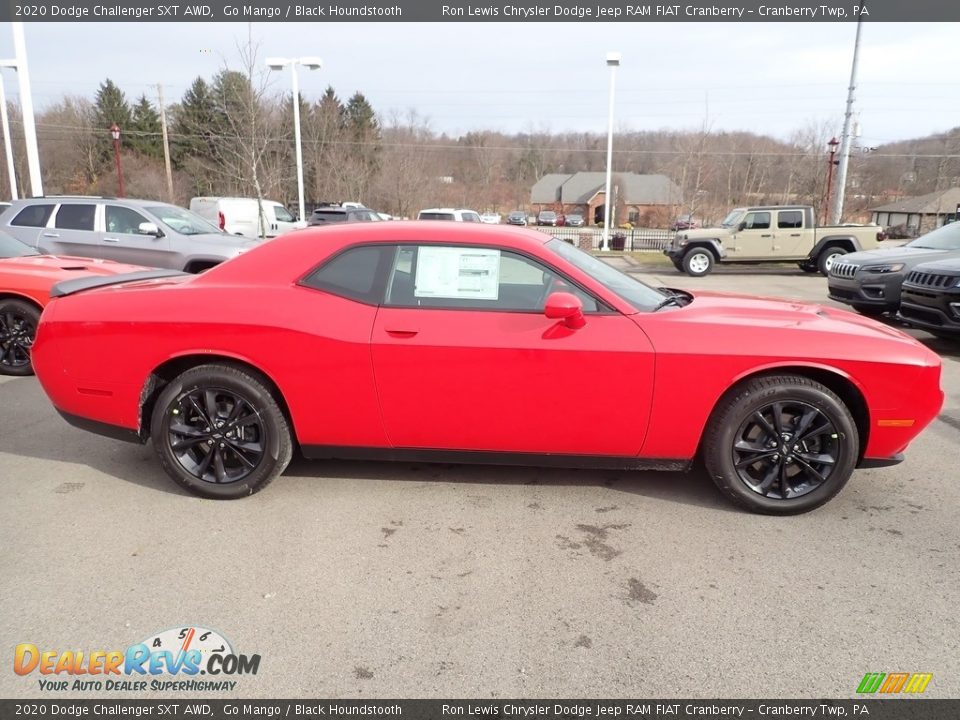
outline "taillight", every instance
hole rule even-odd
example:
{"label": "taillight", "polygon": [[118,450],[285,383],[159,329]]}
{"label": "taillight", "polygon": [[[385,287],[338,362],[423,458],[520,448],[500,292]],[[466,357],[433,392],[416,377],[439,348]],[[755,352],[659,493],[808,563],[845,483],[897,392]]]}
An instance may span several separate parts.
{"label": "taillight", "polygon": [[878,242],[879,241],[884,241],[886,238],[886,234],[885,232],[881,230],[882,231],[878,232],[876,237]]}
{"label": "taillight", "polygon": [[223,211],[219,212],[218,211],[219,228],[222,230],[226,229],[225,228],[225,217]]}

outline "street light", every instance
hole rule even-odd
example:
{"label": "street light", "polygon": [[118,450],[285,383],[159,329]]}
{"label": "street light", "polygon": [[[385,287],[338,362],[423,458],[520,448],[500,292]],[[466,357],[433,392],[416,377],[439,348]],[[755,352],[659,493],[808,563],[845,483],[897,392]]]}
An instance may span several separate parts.
{"label": "street light", "polygon": [[604,223],[602,237],[601,250],[606,252],[609,248],[608,244],[609,228],[612,214],[610,205],[612,177],[612,152],[613,130],[615,77],[616,69],[620,64],[622,55],[618,52],[607,52],[606,62],[610,69],[610,81],[608,127],[607,157],[604,208]]}
{"label": "street light", "polygon": [[832,194],[832,189],[833,171],[838,162],[835,158],[840,142],[835,136],[827,143],[829,155],[828,175],[826,189],[826,194],[824,208],[822,215],[823,217],[823,224],[826,224],[828,207],[830,207]]}
{"label": "street light", "polygon": [[297,173],[299,213],[298,219],[303,220],[305,215],[304,202],[304,180],[300,120],[300,97],[297,70],[296,68],[298,64],[312,70],[320,69],[322,65],[322,59],[315,57],[305,57],[301,58],[267,58],[266,63],[271,70],[281,70],[288,65],[291,66],[294,119],[295,143]]}
{"label": "street light", "polygon": [[114,122],[109,129],[113,142],[114,149],[116,170],[118,179],[118,197],[122,198],[125,197],[124,186],[120,154],[120,146],[121,128]]}
{"label": "street light", "polygon": [[[2,130],[4,137],[4,146],[6,158],[10,190],[11,200],[16,200],[19,198],[18,194],[16,174],[10,134],[10,129],[4,85],[2,77],[0,77],[0,124],[2,124]],[[17,65],[16,60],[10,59],[0,60],[0,68],[11,68],[16,69]]]}

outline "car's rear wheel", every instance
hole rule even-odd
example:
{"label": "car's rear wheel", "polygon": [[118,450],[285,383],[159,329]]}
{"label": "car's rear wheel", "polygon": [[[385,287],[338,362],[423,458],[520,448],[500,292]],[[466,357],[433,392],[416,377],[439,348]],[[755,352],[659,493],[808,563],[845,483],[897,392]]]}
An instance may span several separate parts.
{"label": "car's rear wheel", "polygon": [[703,445],[703,458],[713,482],[734,502],[755,512],[782,515],[802,513],[823,505],[841,490],[851,476],[857,461],[859,445],[858,430],[849,410],[837,395],[821,384],[801,376],[785,375],[759,378],[746,382],[723,398],[710,419]]}
{"label": "car's rear wheel", "polygon": [[694,248],[687,251],[684,256],[682,262],[683,270],[689,275],[695,277],[699,277],[707,275],[712,269],[714,262],[714,258],[713,254],[710,250],[703,248]]}
{"label": "car's rear wheel", "polygon": [[822,251],[819,256],[817,262],[818,268],[822,275],[828,276],[833,264],[842,256],[847,254],[847,250],[838,246],[831,246]]}
{"label": "car's rear wheel", "polygon": [[157,399],[151,419],[151,436],[162,467],[174,481],[192,492],[205,497],[220,499],[233,499],[247,496],[260,490],[283,472],[292,457],[292,439],[287,419],[263,379],[250,371],[227,365],[203,365],[184,372],[164,388]]}
{"label": "car's rear wheel", "polygon": [[0,374],[19,376],[25,376],[33,374],[31,351],[41,313],[39,308],[23,300],[7,299],[0,301]]}

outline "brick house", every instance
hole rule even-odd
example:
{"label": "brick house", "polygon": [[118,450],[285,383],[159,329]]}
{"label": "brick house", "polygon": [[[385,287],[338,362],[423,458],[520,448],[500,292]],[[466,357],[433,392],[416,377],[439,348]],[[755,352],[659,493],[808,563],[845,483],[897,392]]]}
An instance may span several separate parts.
{"label": "brick house", "polygon": [[[615,224],[621,224],[628,221],[634,224],[652,225],[672,217],[680,200],[680,189],[666,175],[642,175],[626,172],[617,172],[612,175],[611,192],[614,198],[614,208],[622,207],[623,217],[615,217]],[[546,174],[531,189],[531,204],[535,206],[537,213],[541,210],[552,210],[565,214],[581,214],[588,224],[602,223],[604,214],[606,173],[602,172],[579,172],[572,174]]]}
{"label": "brick house", "polygon": [[902,199],[871,209],[872,221],[884,227],[901,226],[909,227],[914,235],[921,234],[956,220],[960,206],[960,188],[956,187],[920,196]]}

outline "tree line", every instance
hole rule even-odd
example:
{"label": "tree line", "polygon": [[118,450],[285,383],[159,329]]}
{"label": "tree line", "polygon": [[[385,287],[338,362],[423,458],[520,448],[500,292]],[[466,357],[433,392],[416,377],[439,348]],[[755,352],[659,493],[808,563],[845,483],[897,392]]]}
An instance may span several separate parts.
{"label": "tree line", "polygon": [[[198,76],[181,97],[166,108],[174,195],[168,199],[158,98],[144,94],[132,99],[113,81],[105,78],[93,98],[67,96],[37,114],[37,129],[45,191],[49,194],[113,195],[117,192],[110,125],[121,127],[121,153],[127,196],[170,200],[185,206],[194,195],[262,197],[278,200],[293,208],[297,198],[292,96],[270,91],[252,56],[242,58],[241,69],[224,69],[208,79]],[[429,120],[415,111],[378,113],[361,91],[344,100],[330,86],[317,101],[300,100],[306,200],[310,204],[353,200],[398,216],[412,216],[424,206],[457,206],[501,212],[530,207],[530,189],[545,174],[605,170],[606,135],[533,130],[512,134],[481,130],[454,137],[432,129]],[[708,222],[722,218],[728,208],[741,204],[803,203],[823,207],[828,170],[827,141],[837,128],[809,122],[784,141],[753,132],[714,131],[706,118],[699,130],[617,131],[613,171],[668,175],[681,189],[677,204],[668,213],[692,213]],[[866,209],[899,196],[919,195],[956,185],[960,179],[960,127],[938,135],[870,148],[854,148],[851,160],[845,220],[866,219]],[[18,107],[9,106],[21,197],[29,190]],[[0,173],[0,192],[9,193],[5,174]]]}

